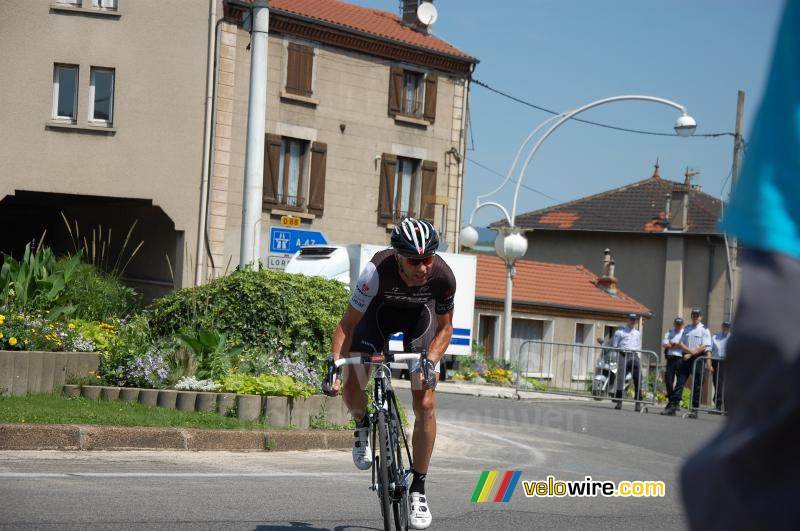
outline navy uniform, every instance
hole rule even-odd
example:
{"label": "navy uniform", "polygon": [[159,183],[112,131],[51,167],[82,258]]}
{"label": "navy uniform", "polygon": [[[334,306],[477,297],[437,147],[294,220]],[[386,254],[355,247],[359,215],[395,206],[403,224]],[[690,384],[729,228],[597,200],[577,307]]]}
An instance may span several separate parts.
{"label": "navy uniform", "polygon": [[683,351],[680,346],[683,335],[683,319],[677,316],[674,320],[674,326],[665,335],[662,344],[665,350],[666,360],[665,383],[668,402],[666,407],[662,414],[669,415],[674,415],[680,404],[680,400],[675,401],[675,381],[679,376],[680,368],[682,363]]}

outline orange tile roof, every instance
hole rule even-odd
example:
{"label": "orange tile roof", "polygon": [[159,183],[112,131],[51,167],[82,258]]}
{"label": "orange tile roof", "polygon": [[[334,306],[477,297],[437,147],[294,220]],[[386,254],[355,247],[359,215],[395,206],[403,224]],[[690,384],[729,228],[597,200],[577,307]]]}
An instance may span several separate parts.
{"label": "orange tile roof", "polygon": [[[514,278],[513,299],[515,304],[522,303],[624,314],[632,312],[642,315],[647,315],[651,313],[648,308],[620,290],[613,296],[596,286],[598,277],[582,265],[557,264],[526,260],[517,260],[516,265],[516,274]],[[505,295],[505,264],[499,257],[477,254],[476,299],[504,300]]]}
{"label": "orange tile roof", "polygon": [[403,24],[399,16],[386,11],[358,6],[335,0],[269,0],[270,11],[276,11],[291,15],[297,15],[332,24],[347,29],[368,34],[447,55],[470,62],[478,63],[477,59],[465,53],[439,38],[416,31]]}

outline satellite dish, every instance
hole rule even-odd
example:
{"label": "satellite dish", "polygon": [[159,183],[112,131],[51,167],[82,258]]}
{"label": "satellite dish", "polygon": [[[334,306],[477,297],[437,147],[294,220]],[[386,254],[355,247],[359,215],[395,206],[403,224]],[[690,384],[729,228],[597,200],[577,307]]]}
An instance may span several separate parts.
{"label": "satellite dish", "polygon": [[430,2],[423,2],[418,5],[417,11],[417,18],[423,25],[427,26],[431,26],[436,22],[438,18],[438,14],[437,10],[434,5]]}

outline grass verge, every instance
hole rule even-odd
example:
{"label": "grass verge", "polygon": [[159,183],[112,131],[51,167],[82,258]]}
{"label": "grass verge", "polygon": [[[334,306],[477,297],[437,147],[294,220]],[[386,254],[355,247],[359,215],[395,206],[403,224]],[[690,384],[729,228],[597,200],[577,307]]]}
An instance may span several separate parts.
{"label": "grass verge", "polygon": [[243,421],[208,412],[183,412],[122,401],[88,400],[82,397],[67,397],[59,395],[36,394],[23,396],[0,396],[0,422],[13,423],[109,425],[122,426],[172,427],[211,429],[264,429],[268,427],[263,423],[255,421]]}

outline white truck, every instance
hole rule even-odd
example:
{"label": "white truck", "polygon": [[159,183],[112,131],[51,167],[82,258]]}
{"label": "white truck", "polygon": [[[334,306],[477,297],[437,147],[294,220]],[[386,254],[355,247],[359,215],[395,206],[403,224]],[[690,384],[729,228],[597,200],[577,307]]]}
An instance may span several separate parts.
{"label": "white truck", "polygon": [[[377,252],[384,250],[385,246],[362,244],[349,244],[347,245],[314,245],[304,246],[294,254],[285,268],[285,272],[315,276],[338,280],[345,284],[352,290],[362,269]],[[443,372],[453,366],[454,356],[467,356],[471,354],[472,332],[474,313],[476,266],[476,259],[474,255],[447,253],[436,253],[451,267],[457,282],[453,323],[454,329],[450,344],[445,353]],[[395,334],[390,339],[390,350],[402,350],[402,334]]]}

